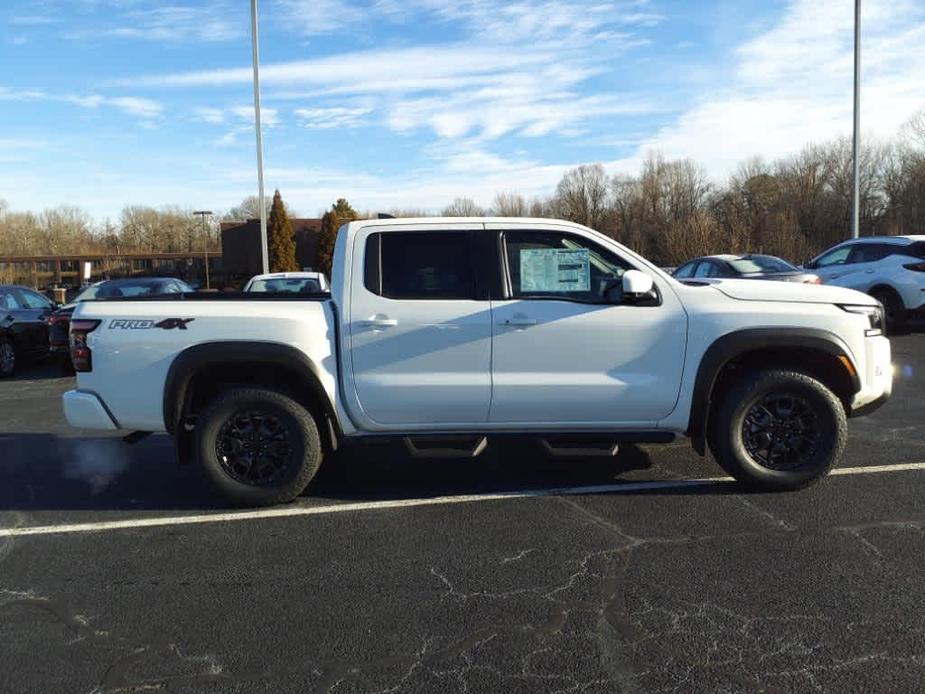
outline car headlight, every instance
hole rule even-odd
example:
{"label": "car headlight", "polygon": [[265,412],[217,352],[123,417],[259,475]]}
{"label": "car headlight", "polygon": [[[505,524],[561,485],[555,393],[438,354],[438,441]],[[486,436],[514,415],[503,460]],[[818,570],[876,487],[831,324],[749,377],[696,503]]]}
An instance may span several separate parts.
{"label": "car headlight", "polygon": [[868,336],[882,335],[885,321],[885,312],[882,304],[873,305],[839,305],[841,309],[851,313],[866,315],[869,321],[869,328],[865,330],[865,335]]}

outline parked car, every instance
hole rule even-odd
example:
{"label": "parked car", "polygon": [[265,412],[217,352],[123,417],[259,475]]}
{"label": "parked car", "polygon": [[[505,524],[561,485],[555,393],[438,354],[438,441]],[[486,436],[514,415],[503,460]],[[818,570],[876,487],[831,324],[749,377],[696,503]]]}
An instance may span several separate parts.
{"label": "parked car", "polygon": [[698,278],[732,278],[772,280],[816,284],[821,283],[818,275],[802,270],[775,256],[759,254],[747,254],[743,255],[717,255],[700,257],[683,264],[671,273],[678,279]]}
{"label": "parked car", "polygon": [[806,263],[804,267],[819,275],[825,283],[851,288],[871,295],[884,306],[888,330],[901,332],[909,319],[925,317],[925,235],[867,237],[850,240],[836,245]]}
{"label": "parked car", "polygon": [[51,352],[62,356],[66,368],[70,369],[69,344],[69,330],[70,320],[76,306],[82,301],[94,299],[148,296],[190,292],[194,291],[190,285],[180,279],[165,277],[146,277],[105,280],[87,286],[69,303],[59,307],[48,317],[48,334],[47,341]]}
{"label": "parked car", "polygon": [[258,275],[251,278],[242,291],[247,292],[274,293],[281,292],[314,293],[331,291],[325,274],[319,272],[301,271],[299,272],[281,272]]}
{"label": "parked car", "polygon": [[47,356],[49,350],[47,321],[55,306],[53,302],[41,294],[29,288],[16,285],[0,285],[0,378],[11,376],[21,362]]}
{"label": "parked car", "polygon": [[174,434],[179,460],[197,462],[212,485],[235,504],[262,505],[291,501],[310,483],[325,455],[349,440],[396,438],[415,456],[478,456],[489,437],[515,434],[539,439],[552,454],[571,455],[579,448],[611,456],[620,442],[667,442],[686,435],[701,456],[708,445],[721,466],[744,484],[764,490],[799,489],[827,474],[847,444],[847,417],[869,413],[892,393],[890,341],[881,335],[882,308],[868,295],[839,287],[725,279],[689,285],[676,280],[611,238],[571,222],[537,219],[356,220],[342,227],[335,243],[332,295],[311,294],[296,302],[245,294],[194,295],[184,301],[83,302],[72,320],[72,352],[78,387],[63,395],[64,413],[74,427]]}

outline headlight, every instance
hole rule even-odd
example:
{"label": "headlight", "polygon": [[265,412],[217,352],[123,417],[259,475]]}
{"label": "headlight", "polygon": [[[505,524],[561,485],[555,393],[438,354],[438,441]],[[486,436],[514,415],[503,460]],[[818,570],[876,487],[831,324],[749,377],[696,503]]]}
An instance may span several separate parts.
{"label": "headlight", "polygon": [[866,315],[869,321],[869,327],[865,332],[866,336],[882,335],[885,321],[885,314],[883,306],[879,303],[876,305],[839,305],[841,309],[851,313]]}

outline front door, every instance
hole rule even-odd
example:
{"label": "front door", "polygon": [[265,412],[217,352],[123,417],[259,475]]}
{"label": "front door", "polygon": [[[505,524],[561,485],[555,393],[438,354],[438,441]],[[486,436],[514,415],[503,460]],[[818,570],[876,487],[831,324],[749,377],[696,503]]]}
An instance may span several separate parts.
{"label": "front door", "polygon": [[503,241],[507,277],[506,300],[492,302],[494,328],[492,364],[493,391],[490,419],[493,423],[531,423],[628,427],[650,426],[673,411],[679,394],[685,353],[687,325],[686,313],[665,280],[655,277],[661,304],[648,306],[619,303],[619,291],[614,295],[613,288],[620,284],[623,273],[634,264],[590,237],[572,231],[504,230]]}
{"label": "front door", "polygon": [[353,277],[357,278],[351,284],[349,327],[350,348],[348,356],[356,405],[365,426],[374,429],[397,424],[436,428],[483,423],[487,420],[491,391],[491,315],[489,298],[477,299],[473,236],[482,225],[454,225],[453,231],[436,229],[431,225],[367,228],[355,237]]}

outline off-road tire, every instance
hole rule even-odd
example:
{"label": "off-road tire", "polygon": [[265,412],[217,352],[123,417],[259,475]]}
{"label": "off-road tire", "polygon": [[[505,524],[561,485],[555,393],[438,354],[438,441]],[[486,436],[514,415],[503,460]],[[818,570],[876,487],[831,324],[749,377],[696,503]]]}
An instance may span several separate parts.
{"label": "off-road tire", "polygon": [[[721,394],[710,420],[709,445],[715,459],[725,471],[750,489],[765,491],[795,490],[811,485],[826,475],[842,454],[847,440],[847,426],[845,410],[839,398],[819,380],[800,372],[773,369],[746,373],[740,381]],[[800,462],[777,469],[750,452],[748,446],[755,443],[754,415],[765,412],[764,404],[776,400],[786,402],[786,398],[796,398],[808,414],[801,425],[809,418],[818,431],[815,445],[809,446],[803,436],[794,436],[805,449],[806,456],[794,455]],[[785,429],[786,417],[771,426],[784,428],[784,435],[775,439],[782,444],[794,429]]]}
{"label": "off-road tire", "polygon": [[[260,388],[241,387],[227,390],[209,402],[199,416],[195,432],[195,448],[200,468],[208,484],[232,504],[243,506],[268,506],[289,502],[302,493],[319,469],[323,455],[317,424],[307,408],[284,392]],[[276,477],[264,483],[243,481],[229,462],[230,456],[220,456],[219,450],[228,439],[228,430],[238,431],[234,417],[253,412],[265,413],[269,419],[277,423],[280,431],[284,431],[287,455],[282,457],[287,461]]]}

